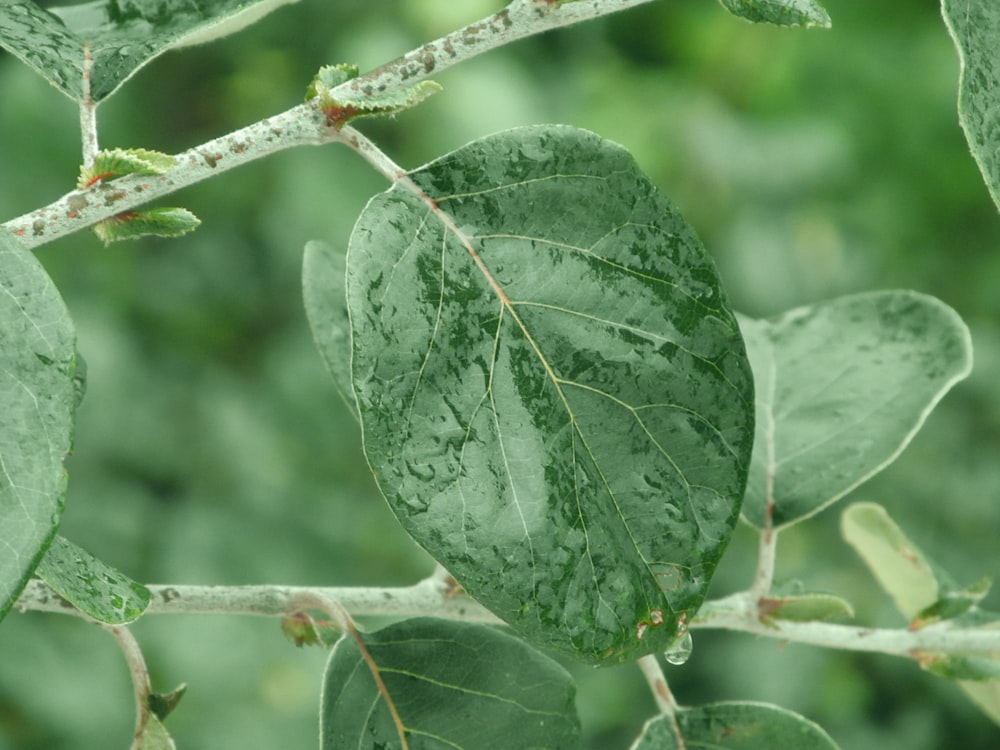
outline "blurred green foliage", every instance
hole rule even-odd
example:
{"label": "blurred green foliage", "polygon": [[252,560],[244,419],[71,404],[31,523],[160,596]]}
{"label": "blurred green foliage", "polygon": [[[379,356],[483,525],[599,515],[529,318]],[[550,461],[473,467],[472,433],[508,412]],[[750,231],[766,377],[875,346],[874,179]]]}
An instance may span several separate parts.
{"label": "blurred green foliage", "polygon": [[[762,316],[841,293],[902,286],[937,295],[960,312],[973,330],[976,373],[945,400],[900,461],[851,497],[882,502],[919,544],[963,583],[996,571],[1000,507],[1000,221],[966,148],[955,114],[957,60],[934,1],[884,4],[828,0],[833,29],[807,31],[751,26],[707,0],[673,0],[513,45],[438,76],[446,92],[392,120],[361,124],[399,162],[412,168],[489,131],[538,122],[571,122],[624,144],[693,223],[717,261],[738,310]],[[304,242],[315,237],[345,247],[355,216],[384,183],[352,153],[333,147],[284,153],[182,192],[171,201],[194,211],[205,224],[190,237],[104,246],[88,233],[71,236],[39,251],[75,317],[91,383],[79,416],[63,534],[140,581],[181,583],[406,584],[427,574],[431,562],[403,534],[374,488],[361,453],[358,429],[328,382],[301,313],[300,266]],[[176,152],[296,104],[320,65],[349,61],[367,69],[503,5],[499,0],[302,0],[232,38],[166,55],[141,72],[99,111],[102,145]],[[822,724],[846,750],[995,749],[1000,731],[949,684],[890,657],[833,653],[730,634],[697,632],[692,660],[667,672],[684,705],[724,699],[770,700]],[[150,617],[133,628],[147,653],[157,691],[189,683],[187,698],[167,722],[180,748],[247,749],[315,746],[322,654],[284,642],[276,622],[232,617]],[[13,613],[0,627],[0,750],[126,748],[133,722],[129,680],[116,645],[104,632],[66,617]],[[9,56],[0,54],[0,215],[6,219],[46,204],[73,187],[79,163],[77,116],[73,104]],[[839,536],[836,507],[781,536],[777,573],[852,599],[862,623],[902,624]],[[581,683],[580,707],[589,748],[627,747],[655,706],[635,668],[574,669]],[[747,586],[754,562],[753,534],[742,526],[712,588],[716,596]]]}

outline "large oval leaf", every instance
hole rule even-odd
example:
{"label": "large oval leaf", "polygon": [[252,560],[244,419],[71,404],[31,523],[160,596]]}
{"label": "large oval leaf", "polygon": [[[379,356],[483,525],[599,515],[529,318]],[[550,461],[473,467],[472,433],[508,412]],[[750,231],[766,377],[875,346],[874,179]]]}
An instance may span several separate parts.
{"label": "large oval leaf", "polygon": [[[574,703],[575,689],[571,676],[560,665],[517,638],[488,626],[419,617],[361,636],[405,730],[410,750],[522,750],[526,748],[572,749],[579,746],[580,727]],[[332,651],[324,679],[321,712],[321,750],[388,750],[402,747],[396,723],[356,642],[345,636]]]}
{"label": "large oval leaf", "polygon": [[792,310],[773,320],[740,319],[757,384],[757,434],[743,514],[756,527],[789,525],[818,512],[890,464],[908,444],[942,396],[971,370],[971,339],[967,328],[953,310],[932,297],[909,291],[883,291],[840,297],[828,302]]}
{"label": "large oval leaf", "polygon": [[70,449],[74,412],[79,392],[76,375],[75,330],[62,299],[38,260],[0,230],[0,619],[5,615],[34,570],[55,533],[61,514],[66,481],[62,460]]}
{"label": "large oval leaf", "polygon": [[104,100],[146,63],[171,48],[203,42],[235,32],[274,9],[296,0],[100,0],[44,10],[30,0],[5,0],[0,6],[0,44],[43,76],[69,97],[81,102],[88,95],[83,75],[86,67],[90,68],[89,94],[94,104]]}
{"label": "large oval leaf", "polygon": [[994,0],[942,0],[943,16],[959,53],[960,71],[958,111],[960,120],[972,153],[980,169],[990,194],[1000,208],[1000,4]]}
{"label": "large oval leaf", "polygon": [[663,649],[674,640],[678,621],[698,608],[738,514],[753,430],[752,380],[738,329],[728,309],[714,267],[691,230],[621,147],[567,126],[511,130],[473,143],[411,174],[423,195],[399,185],[372,200],[356,224],[349,248],[347,281],[353,345],[352,373],[362,419],[366,453],[389,503],[409,533],[456,576],[469,593],[528,637],[589,660],[622,659]]}

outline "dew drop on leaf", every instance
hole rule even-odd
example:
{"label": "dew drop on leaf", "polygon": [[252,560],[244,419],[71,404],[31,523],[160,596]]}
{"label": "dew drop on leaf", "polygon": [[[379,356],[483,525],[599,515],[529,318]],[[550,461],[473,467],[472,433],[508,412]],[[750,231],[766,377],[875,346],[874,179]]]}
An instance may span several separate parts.
{"label": "dew drop on leaf", "polygon": [[690,631],[686,631],[664,654],[666,661],[674,665],[683,665],[688,661],[693,649],[693,640]]}

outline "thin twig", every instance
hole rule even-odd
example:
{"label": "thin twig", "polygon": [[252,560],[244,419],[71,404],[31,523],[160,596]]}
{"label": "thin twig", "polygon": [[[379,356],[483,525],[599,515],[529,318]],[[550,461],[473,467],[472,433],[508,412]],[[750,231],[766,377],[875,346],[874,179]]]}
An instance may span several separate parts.
{"label": "thin twig", "polygon": [[141,648],[129,629],[125,626],[103,625],[101,626],[113,635],[121,648],[126,660],[132,678],[134,695],[136,700],[136,717],[134,737],[132,746],[133,750],[138,750],[149,719],[150,710],[148,701],[151,690],[151,684],[148,669]]}

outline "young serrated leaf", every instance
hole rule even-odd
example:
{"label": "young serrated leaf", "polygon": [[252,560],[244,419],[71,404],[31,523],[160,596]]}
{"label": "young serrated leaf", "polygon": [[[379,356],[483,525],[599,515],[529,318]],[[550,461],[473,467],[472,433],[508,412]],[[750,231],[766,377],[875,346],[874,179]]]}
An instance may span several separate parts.
{"label": "young serrated leaf", "polygon": [[827,28],[832,24],[827,11],[813,0],[720,0],[723,6],[733,14],[753,22],[773,24],[783,26],[822,27]]}
{"label": "young serrated leaf", "polygon": [[116,625],[128,623],[138,618],[149,604],[150,592],[143,586],[61,536],[55,536],[36,572],[51,588],[81,611],[98,621]]}
{"label": "young serrated leaf", "polygon": [[802,716],[774,705],[749,702],[733,702],[679,709],[676,713],[677,730],[669,716],[662,715],[648,721],[630,750],[678,750],[698,748],[711,748],[715,750],[839,750],[837,745],[822,728]]}
{"label": "young serrated leaf", "polygon": [[918,612],[911,624],[911,628],[918,628],[943,620],[953,619],[964,614],[977,605],[987,595],[992,583],[992,578],[987,576],[968,587],[961,589],[945,591],[937,601]]}
{"label": "young serrated leaf", "polygon": [[958,109],[959,118],[971,151],[993,200],[1000,208],[1000,43],[1000,4],[994,0],[942,0],[943,15],[959,54],[960,69]]}
{"label": "young serrated leaf", "polygon": [[100,180],[110,180],[130,174],[147,175],[158,175],[163,174],[175,165],[176,160],[173,156],[159,152],[142,149],[115,149],[99,151],[91,166],[82,166],[77,186],[81,190]]}
{"label": "young serrated leaf", "polygon": [[[569,674],[558,664],[516,637],[487,626],[426,618],[407,620],[361,636],[407,732],[411,750],[434,747],[455,750],[519,750],[526,748],[576,748],[579,743],[580,727],[574,704],[575,687]],[[400,749],[399,733],[384,699],[355,641],[345,637],[336,644],[327,664],[321,701],[321,750]]]}
{"label": "young serrated leaf", "polygon": [[771,320],[740,319],[756,381],[757,403],[757,433],[743,513],[746,519],[757,528],[787,526],[819,512],[892,463],[905,448],[945,393],[972,370],[972,348],[969,330],[953,310],[935,298],[909,291],[882,291],[841,297],[827,302],[791,310]]}
{"label": "young serrated leaf", "polygon": [[329,124],[338,129],[351,120],[362,117],[391,115],[416,106],[434,94],[442,90],[440,85],[433,81],[422,81],[411,86],[374,95],[350,94],[334,96],[328,92],[319,94],[319,106],[326,116]]}
{"label": "young serrated leaf", "polygon": [[67,479],[62,460],[71,448],[74,414],[79,395],[76,368],[75,331],[68,310],[53,283],[35,257],[4,232],[0,231],[0,467],[0,620],[7,613],[41,559],[56,530],[62,511]]}
{"label": "young serrated leaf", "polygon": [[158,208],[120,214],[110,219],[100,222],[93,227],[95,234],[106,244],[116,241],[136,239],[145,236],[178,237],[192,231],[200,225],[200,220],[186,209],[176,208]]}
{"label": "young serrated leaf", "polygon": [[315,342],[339,394],[356,420],[360,421],[351,383],[350,361],[351,357],[351,337],[346,295],[346,253],[335,249],[327,243],[312,241],[305,246],[303,265],[303,296],[305,309]]}
{"label": "young serrated leaf", "polygon": [[298,0],[213,0],[207,3],[188,0],[100,0],[44,10],[28,0],[8,0],[0,6],[0,44],[74,100],[83,101],[87,94],[84,82],[85,55],[91,59],[89,92],[92,102],[98,103],[114,93],[122,83],[148,62],[171,48],[205,42],[237,31],[277,8]]}
{"label": "young serrated leaf", "polygon": [[343,63],[322,67],[307,88],[305,100],[309,101],[317,97],[322,100],[329,97],[330,90],[358,76],[359,72],[358,65]]}
{"label": "young serrated leaf", "polygon": [[381,488],[401,523],[477,599],[530,639],[593,662],[624,660],[666,649],[677,637],[678,623],[698,609],[737,520],[753,433],[753,382],[738,331],[713,264],[689,226],[621,147],[573,127],[539,126],[490,135],[409,174],[422,195],[400,185],[371,200],[355,226],[348,253],[347,290],[352,333],[352,378],[362,420],[366,453]]}

